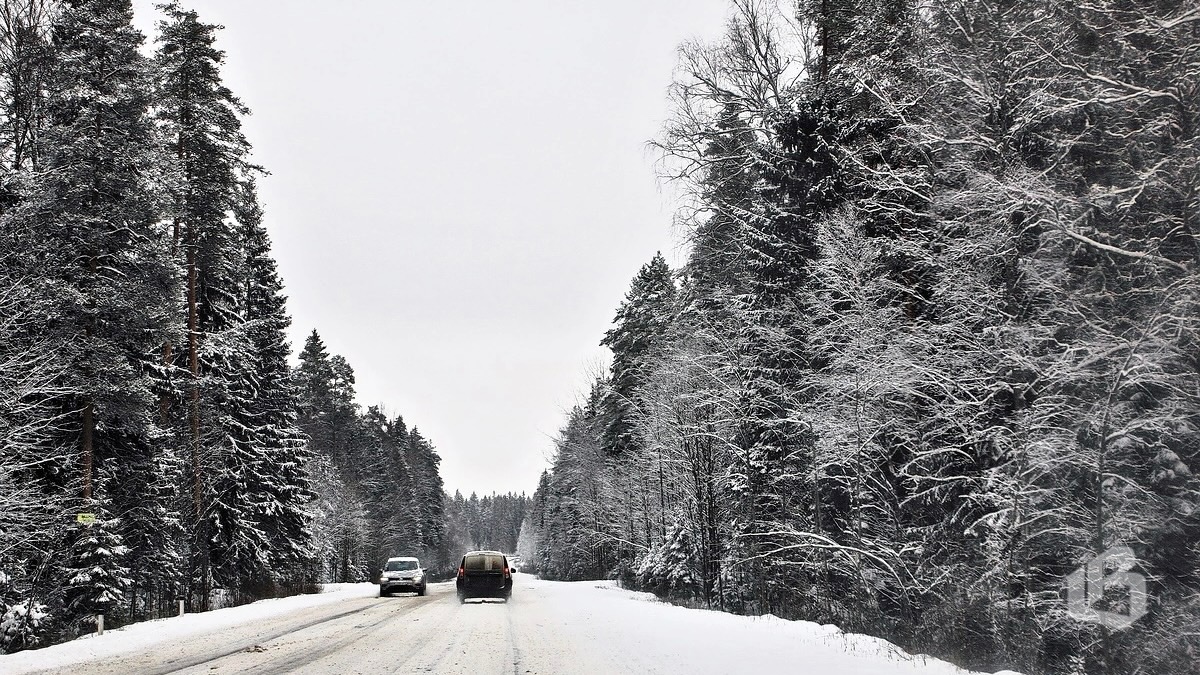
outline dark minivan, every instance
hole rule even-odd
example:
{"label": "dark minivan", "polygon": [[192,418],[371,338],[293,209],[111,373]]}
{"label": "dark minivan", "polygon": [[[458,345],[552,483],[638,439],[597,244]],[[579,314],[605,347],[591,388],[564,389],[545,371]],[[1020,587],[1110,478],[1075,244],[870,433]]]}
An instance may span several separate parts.
{"label": "dark minivan", "polygon": [[461,603],[470,598],[501,598],[507,601],[512,595],[512,573],[505,555],[496,551],[472,551],[464,555],[460,564],[456,581],[457,593]]}

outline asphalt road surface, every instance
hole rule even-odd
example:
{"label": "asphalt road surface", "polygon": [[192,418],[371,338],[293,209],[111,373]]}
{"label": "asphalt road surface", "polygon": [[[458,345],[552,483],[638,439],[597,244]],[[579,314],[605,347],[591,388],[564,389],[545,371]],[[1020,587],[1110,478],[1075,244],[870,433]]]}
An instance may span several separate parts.
{"label": "asphalt road surface", "polygon": [[425,598],[405,593],[386,598],[361,598],[258,622],[235,632],[226,630],[227,637],[204,635],[156,646],[153,650],[110,660],[76,665],[60,672],[121,675],[134,674],[195,674],[240,673],[262,675],[301,673],[494,673],[576,672],[568,662],[556,663],[555,650],[539,654],[537,671],[524,668],[521,657],[525,649],[546,650],[543,627],[527,610],[535,599],[517,591],[508,603],[496,600],[472,600],[460,605],[452,584],[430,584]]}

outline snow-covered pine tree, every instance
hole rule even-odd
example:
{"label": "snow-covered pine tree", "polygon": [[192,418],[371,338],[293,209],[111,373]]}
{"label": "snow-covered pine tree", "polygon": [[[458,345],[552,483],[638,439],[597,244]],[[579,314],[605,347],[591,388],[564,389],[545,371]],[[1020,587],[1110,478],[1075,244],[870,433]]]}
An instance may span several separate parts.
{"label": "snow-covered pine tree", "polygon": [[585,404],[574,407],[556,442],[557,453],[546,489],[541,491],[545,503],[541,510],[544,523],[539,536],[540,544],[537,566],[548,578],[572,580],[605,578],[615,569],[620,559],[618,552],[623,530],[621,513],[615,512],[609,490],[615,483],[613,467],[606,462],[614,457],[602,448],[601,437],[604,421],[598,408],[608,386],[603,380],[596,380]]}
{"label": "snow-covered pine tree", "polygon": [[[649,459],[655,474],[643,478],[650,492],[646,503],[658,501],[659,546],[667,545],[667,521],[691,524],[690,541],[696,542],[702,561],[697,572],[701,598],[710,604],[739,609],[746,608],[745,588],[758,573],[747,566],[730,567],[731,560],[744,555],[733,551],[731,520],[738,512],[728,508],[732,501],[728,468],[745,463],[744,404],[741,385],[746,376],[744,355],[740,350],[748,318],[744,301],[749,288],[747,243],[761,212],[761,168],[756,144],[764,135],[764,103],[751,96],[726,96],[719,90],[741,84],[729,77],[727,67],[740,52],[725,45],[715,48],[689,44],[682,53],[689,78],[672,89],[681,113],[668,131],[663,147],[668,156],[684,162],[681,177],[686,178],[700,207],[685,212],[691,250],[683,268],[677,320],[669,338],[670,346],[642,396],[647,413],[639,420],[639,431],[654,448]],[[741,5],[732,34],[744,29],[756,14]]]}
{"label": "snow-covered pine tree", "polygon": [[[316,330],[307,339],[293,374],[300,400],[298,425],[310,439],[308,449],[316,499],[312,506],[317,515],[313,531],[325,580],[350,581],[371,578],[388,556],[406,553],[417,555],[430,564],[444,568],[450,565],[450,553],[446,547],[443,485],[438,471],[439,459],[431,444],[415,428],[409,429],[399,417],[390,419],[378,406],[361,413],[354,399],[354,372],[344,358],[329,354]],[[396,522],[396,513],[405,514],[402,522]]]}
{"label": "snow-covered pine tree", "polygon": [[710,308],[718,289],[727,289],[729,295],[736,296],[745,291],[745,247],[748,219],[752,214],[757,178],[751,151],[755,138],[737,104],[726,102],[715,119],[707,123],[710,128],[699,130],[675,129],[671,134],[681,139],[698,136],[708,139],[698,158],[701,168],[696,177],[699,184],[698,197],[706,207],[695,216],[688,237],[691,247],[685,269],[690,288],[700,309]]}
{"label": "snow-covered pine tree", "polygon": [[79,630],[86,631],[89,618],[97,614],[109,614],[126,600],[126,593],[132,585],[131,571],[124,563],[129,551],[118,531],[119,525],[98,500],[81,503],[95,518],[95,522],[88,524],[73,523],[68,529],[68,535],[74,542],[75,552],[61,570],[68,577],[64,597],[65,610],[69,616],[83,617]]}
{"label": "snow-covered pine tree", "polygon": [[[831,192],[833,125],[821,101],[796,97],[797,78],[803,75],[802,56],[786,52],[792,25],[765,3],[737,0],[724,40],[712,46],[689,44],[681,51],[683,76],[674,88],[679,119],[669,129],[664,148],[670,158],[683,161],[680,176],[698,181],[699,213],[711,215],[696,226],[697,256],[688,264],[701,274],[686,281],[690,294],[684,321],[699,323],[695,330],[718,340],[707,348],[725,351],[724,367],[739,380],[740,394],[718,414],[738,421],[732,437],[720,440],[739,451],[728,472],[737,505],[734,511],[735,553],[759,610],[770,611],[769,589],[787,591],[768,574],[772,559],[759,553],[772,547],[765,533],[781,531],[781,523],[808,510],[803,503],[813,492],[795,482],[804,475],[806,440],[796,412],[799,375],[803,369],[801,308],[796,304],[813,251],[811,218]],[[721,419],[706,419],[703,423],[724,426]],[[724,394],[714,390],[708,398],[718,401]],[[725,272],[736,276],[732,279],[716,279]]]}
{"label": "snow-covered pine tree", "polygon": [[[810,88],[790,100],[787,111],[768,121],[769,135],[753,147],[761,180],[757,188],[759,201],[746,238],[748,287],[742,299],[746,318],[739,336],[739,350],[744,369],[742,404],[744,423],[741,441],[745,454],[733,486],[741,501],[738,534],[751,558],[760,559],[762,551],[792,544],[774,533],[794,528],[822,530],[819,489],[810,483],[813,437],[797,412],[807,396],[802,380],[813,361],[806,345],[809,328],[802,292],[809,282],[811,265],[816,255],[815,232],[817,219],[844,198],[844,176],[833,149],[838,140],[839,126],[819,88]],[[769,564],[752,577],[757,601],[764,612],[791,602],[792,582],[784,583]],[[761,74],[767,82],[780,76],[769,69]],[[795,580],[795,567],[789,566],[788,579]]]}
{"label": "snow-covered pine tree", "polygon": [[651,534],[646,497],[640,490],[643,482],[639,466],[645,461],[645,450],[636,430],[637,421],[644,416],[641,402],[642,388],[660,358],[673,327],[676,313],[676,288],[672,271],[661,254],[657,254],[640,268],[616,314],[613,325],[600,343],[613,353],[609,376],[596,412],[599,416],[600,441],[608,456],[602,462],[607,473],[606,503],[620,524],[619,546],[614,564],[629,570],[638,552],[648,545]]}
{"label": "snow-covered pine tree", "polygon": [[919,18],[912,0],[803,1],[798,12],[817,29],[819,51],[809,57],[811,79],[804,90],[823,101],[828,116],[838,128],[829,145],[838,169],[837,200],[847,206],[822,210],[817,217],[821,245],[816,277],[807,285],[813,305],[814,362],[813,399],[805,407],[814,426],[817,454],[812,473],[819,488],[817,536],[829,539],[820,557],[822,584],[821,610],[842,624],[869,631],[904,632],[912,623],[909,582],[899,554],[905,549],[899,520],[900,470],[916,450],[924,423],[939,416],[935,406],[946,390],[918,360],[918,355],[952,353],[929,346],[938,341],[917,329],[926,326],[938,268],[926,246],[931,238],[930,153],[914,142],[907,122],[921,113],[916,64],[921,56]]}
{"label": "snow-covered pine tree", "polygon": [[11,214],[23,224],[16,243],[28,259],[44,270],[46,307],[53,319],[49,331],[61,348],[65,369],[59,382],[65,393],[58,401],[71,420],[60,428],[78,451],[70,465],[61,467],[59,487],[69,489],[81,509],[94,507],[103,514],[103,538],[80,531],[69,539],[69,550],[54,556],[68,570],[95,561],[96,574],[70,576],[66,597],[72,598],[63,618],[72,627],[87,614],[120,603],[131,580],[147,571],[129,568],[127,542],[145,542],[169,526],[157,502],[152,468],[165,436],[152,419],[153,401],[150,372],[159,346],[167,339],[179,270],[172,262],[163,216],[166,212],[160,140],[149,113],[151,90],[148,62],[139,52],[143,36],[131,26],[132,10],[128,0],[78,0],[66,3],[52,25],[53,66],[48,74],[45,120],[38,151],[41,170],[28,182],[27,197]]}
{"label": "snow-covered pine tree", "polygon": [[659,252],[637,272],[624,300],[618,309],[611,328],[600,343],[612,351],[613,357],[610,369],[609,388],[601,404],[601,413],[606,418],[603,439],[606,450],[616,454],[636,450],[637,441],[633,433],[639,387],[645,380],[652,361],[671,326],[675,307],[676,288],[670,267]]}
{"label": "snow-covered pine tree", "polygon": [[[402,445],[397,442],[396,425],[403,427],[402,420],[389,418],[381,406],[370,406],[361,416],[363,438],[354,445],[352,459],[341,467],[344,476],[360,489],[369,518],[370,530],[365,544],[367,560],[377,569],[379,563],[394,555],[421,555],[420,507],[414,496],[412,473]],[[407,432],[399,440],[407,441]]]}
{"label": "snow-covered pine tree", "polygon": [[298,392],[288,363],[290,348],[286,333],[291,321],[287,313],[283,285],[270,249],[270,240],[262,222],[263,217],[254,181],[241,182],[232,212],[239,228],[239,241],[244,267],[239,273],[242,284],[243,332],[251,354],[251,367],[248,372],[249,395],[244,408],[234,412],[250,439],[255,452],[253,470],[247,477],[254,525],[264,535],[268,549],[266,558],[272,582],[293,582],[306,581],[309,566],[311,534],[307,504],[311,499],[311,484],[305,468],[310,457],[302,432],[297,424]]}
{"label": "snow-covered pine tree", "polygon": [[253,436],[254,355],[245,330],[245,282],[241,277],[245,255],[231,212],[237,207],[245,174],[254,169],[246,163],[250,147],[241,130],[240,116],[248,111],[221,81],[220,69],[225,55],[215,47],[217,26],[201,23],[197,14],[172,3],[159,6],[167,18],[160,23],[156,61],[158,80],[158,116],[178,165],[179,185],[175,192],[174,243],[182,247],[187,292],[186,351],[180,349],[190,376],[185,429],[191,464],[192,517],[189,523],[192,542],[191,579],[199,607],[207,607],[208,589],[215,580],[227,587],[260,575],[268,568],[269,544],[258,525],[269,498],[254,490],[257,470],[266,461]]}
{"label": "snow-covered pine tree", "polygon": [[377,570],[367,547],[370,526],[367,496],[349,479],[357,475],[351,461],[360,454],[356,448],[371,438],[363,430],[358,406],[354,401],[354,372],[342,357],[330,354],[315,329],[306,340],[293,375],[299,394],[299,414],[297,423],[308,439],[309,468],[316,496],[312,506],[316,514],[313,533],[318,559],[316,563],[323,581],[343,582],[364,580]]}
{"label": "snow-covered pine tree", "polygon": [[336,466],[343,466],[350,456],[355,439],[358,407],[354,400],[354,373],[343,357],[329,354],[319,334],[314,330],[305,341],[294,376],[299,391],[300,403],[299,425],[309,439],[312,452],[327,455]]}
{"label": "snow-covered pine tree", "polygon": [[439,470],[441,460],[432,443],[421,434],[414,426],[406,435],[405,454],[412,472],[413,486],[413,501],[420,514],[420,541],[425,556],[440,565],[448,566],[453,564],[455,552],[450,551],[446,544],[446,526],[444,510],[443,485]]}

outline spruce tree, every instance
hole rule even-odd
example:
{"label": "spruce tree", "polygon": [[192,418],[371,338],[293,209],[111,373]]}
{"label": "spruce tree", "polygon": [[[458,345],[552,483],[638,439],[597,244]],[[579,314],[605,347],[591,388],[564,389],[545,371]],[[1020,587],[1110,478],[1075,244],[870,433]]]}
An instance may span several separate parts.
{"label": "spruce tree", "polygon": [[179,168],[179,182],[175,196],[173,242],[181,248],[186,270],[186,366],[189,376],[185,431],[191,464],[193,582],[198,585],[200,606],[205,606],[212,575],[232,579],[264,564],[265,544],[255,526],[243,485],[256,470],[258,460],[250,436],[236,419],[254,397],[246,382],[252,356],[243,331],[242,285],[237,274],[242,254],[229,214],[236,204],[240,177],[245,172],[249,144],[241,133],[239,116],[247,111],[221,82],[220,69],[224,56],[214,45],[217,27],[200,22],[197,15],[173,3],[158,6],[167,16],[160,24],[157,56],[159,118]]}
{"label": "spruce tree", "polygon": [[245,267],[238,272],[243,285],[244,334],[251,358],[244,378],[250,394],[244,408],[234,412],[237,423],[244,429],[255,452],[253,468],[244,489],[251,494],[250,503],[254,527],[263,533],[268,550],[266,557],[270,572],[278,579],[296,578],[305,567],[309,556],[309,517],[305,508],[311,497],[311,485],[305,468],[310,456],[297,420],[298,394],[288,362],[290,349],[286,334],[291,321],[287,313],[282,283],[270,251],[270,241],[262,222],[262,214],[253,180],[240,184],[233,212],[240,230],[238,241]]}
{"label": "spruce tree", "polygon": [[431,442],[422,435],[414,426],[406,435],[405,455],[413,473],[413,502],[420,515],[420,540],[423,554],[442,565],[450,565],[452,555],[445,546],[446,529],[443,494],[443,484],[439,471],[441,460]]}
{"label": "spruce tree", "polygon": [[719,324],[723,318],[721,309],[728,305],[721,299],[741,294],[745,289],[746,240],[749,230],[758,179],[753,155],[754,137],[736,104],[726,103],[714,121],[711,137],[702,153],[703,170],[699,176],[699,195],[708,208],[703,220],[697,223],[689,237],[691,248],[684,270],[687,276],[689,293],[685,311],[697,326]]}
{"label": "spruce tree", "polygon": [[601,345],[609,348],[613,354],[609,389],[602,405],[607,420],[604,435],[605,446],[610,452],[619,453],[633,449],[638,444],[633,435],[634,418],[637,414],[638,387],[646,380],[655,353],[660,347],[672,323],[676,290],[671,270],[659,252],[640,269],[616,315],[613,328],[606,333]]}
{"label": "spruce tree", "polygon": [[104,537],[76,531],[63,563],[68,569],[95,563],[96,574],[71,576],[69,617],[110,608],[131,584],[125,540],[150,541],[163,527],[153,472],[164,436],[152,417],[153,401],[151,371],[155,354],[168,335],[178,272],[170,257],[164,223],[163,162],[159,137],[149,113],[151,90],[148,62],[139,52],[143,36],[131,26],[132,10],[128,0],[77,0],[64,6],[52,29],[54,62],[48,86],[41,158],[43,169],[31,183],[29,196],[14,216],[26,222],[24,249],[49,275],[44,289],[53,299],[54,337],[62,346],[66,362],[60,385],[69,393],[61,398],[65,410],[77,411],[62,429],[78,447],[77,461],[68,470],[80,510],[94,509],[102,514]]}

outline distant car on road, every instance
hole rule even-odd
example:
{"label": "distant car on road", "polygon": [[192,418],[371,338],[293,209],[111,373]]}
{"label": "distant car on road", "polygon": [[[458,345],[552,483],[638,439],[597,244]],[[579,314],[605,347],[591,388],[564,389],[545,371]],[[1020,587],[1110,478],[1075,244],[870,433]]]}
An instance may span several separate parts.
{"label": "distant car on road", "polygon": [[464,555],[460,564],[456,581],[457,594],[461,603],[470,598],[500,598],[506,601],[511,597],[513,581],[508,561],[504,554],[496,551],[471,551]]}
{"label": "distant car on road", "polygon": [[393,557],[388,559],[380,575],[380,597],[390,596],[393,592],[401,590],[415,592],[419,596],[425,596],[427,588],[427,583],[424,572],[417,558],[413,557]]}

